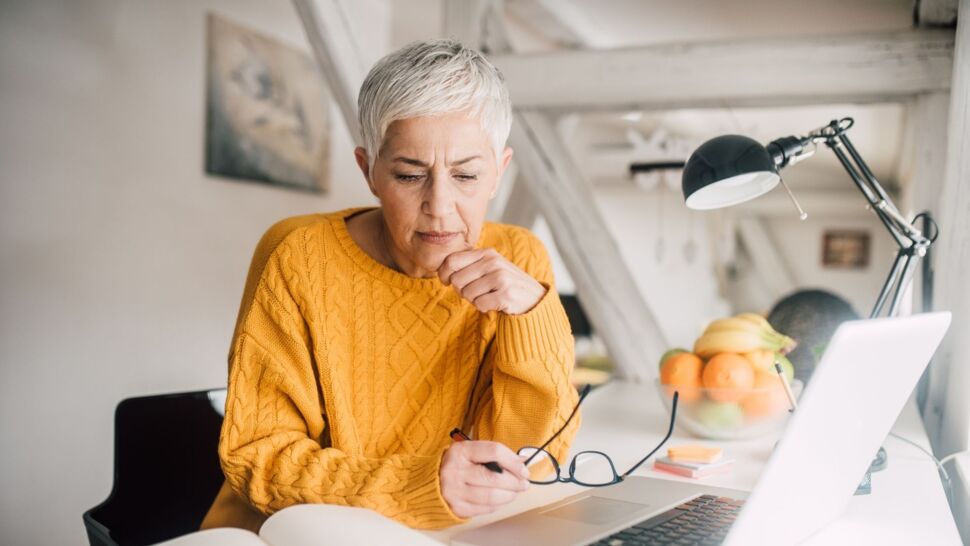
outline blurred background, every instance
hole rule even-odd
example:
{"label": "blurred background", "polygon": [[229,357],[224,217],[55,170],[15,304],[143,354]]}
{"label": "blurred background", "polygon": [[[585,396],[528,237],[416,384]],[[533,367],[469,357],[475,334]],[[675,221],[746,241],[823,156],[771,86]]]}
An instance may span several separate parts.
{"label": "blurred background", "polygon": [[[266,227],[286,216],[376,204],[353,160],[354,141],[338,103],[340,96],[320,74],[300,14],[288,0],[1,0],[0,5],[0,491],[0,542],[19,545],[84,543],[81,513],[108,496],[112,479],[113,410],[119,401],[131,396],[225,386],[228,347],[251,253]],[[911,0],[799,0],[647,1],[513,0],[486,2],[488,25],[479,25],[474,5],[446,0],[320,0],[338,6],[361,74],[383,55],[413,40],[450,36],[469,19],[508,78],[514,104],[545,109],[568,155],[568,166],[594,198],[589,203],[623,261],[593,265],[627,271],[666,348],[690,345],[709,320],[742,311],[766,312],[783,296],[801,288],[823,288],[844,297],[860,315],[867,315],[889,270],[896,247],[827,149],[784,176],[810,216],[803,222],[781,189],[743,206],[701,213],[684,207],[677,167],[703,141],[726,132],[747,135],[763,143],[789,134],[804,134],[838,117],[854,117],[853,142],[906,215],[939,207],[942,195],[957,195],[943,184],[950,101],[950,72],[927,67],[915,88],[901,69],[898,84],[860,99],[844,80],[845,94],[773,98],[769,73],[763,81],[730,82],[747,100],[676,100],[692,90],[663,90],[684,66],[629,77],[660,92],[643,103],[624,100],[624,82],[605,82],[579,102],[522,76],[559,55],[620,51],[690,59],[690,51],[728,52],[727,59],[768,57],[793,36],[819,50],[813,66],[852,65],[843,52],[866,54],[894,36],[928,49],[953,42],[956,2],[940,2],[944,15],[933,15]],[[540,234],[553,256],[557,282],[576,320],[583,320],[584,297],[558,247],[571,243],[515,192],[522,169],[511,168],[489,217],[526,225]],[[947,396],[947,378],[970,389],[967,373],[940,368],[926,381],[928,430],[940,455],[966,447],[969,407]],[[609,351],[593,326],[577,329],[578,357],[607,376],[612,373]],[[595,56],[576,60],[576,88],[589,87],[588,63],[622,62]],[[641,376],[655,376],[659,352],[643,355]],[[903,311],[922,309],[922,292],[915,287]],[[727,65],[706,84],[716,90],[734,68]],[[946,273],[949,284],[970,266],[965,258]],[[948,231],[965,224],[940,225],[967,246],[970,232]],[[967,311],[966,297],[951,290],[955,307]],[[958,317],[953,326],[968,334],[968,317]],[[947,353],[970,355],[961,345]]]}

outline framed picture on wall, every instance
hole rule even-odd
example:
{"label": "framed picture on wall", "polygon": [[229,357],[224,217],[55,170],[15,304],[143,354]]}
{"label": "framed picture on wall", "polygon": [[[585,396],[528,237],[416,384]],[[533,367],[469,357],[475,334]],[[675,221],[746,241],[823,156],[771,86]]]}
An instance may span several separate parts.
{"label": "framed picture on wall", "polygon": [[822,266],[828,268],[863,269],[868,267],[870,259],[870,235],[868,231],[854,230],[826,230],[823,235]]}
{"label": "framed picture on wall", "polygon": [[309,54],[286,45],[270,37],[214,14],[208,14],[207,23],[206,173],[215,175],[320,193],[328,189],[329,159],[329,97],[316,64]]}

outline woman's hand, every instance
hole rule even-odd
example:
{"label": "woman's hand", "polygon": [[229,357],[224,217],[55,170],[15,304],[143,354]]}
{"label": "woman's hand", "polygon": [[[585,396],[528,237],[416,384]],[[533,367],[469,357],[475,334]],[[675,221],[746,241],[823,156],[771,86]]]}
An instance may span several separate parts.
{"label": "woman's hand", "polygon": [[481,312],[496,310],[512,315],[523,314],[532,309],[546,293],[546,288],[494,249],[472,249],[453,253],[446,258],[438,270],[439,279],[446,285],[452,285],[462,297],[469,301]]}
{"label": "woman's hand", "polygon": [[[503,444],[489,441],[465,441],[452,444],[444,453],[440,469],[440,485],[442,496],[456,516],[464,518],[491,513],[501,506],[514,500],[518,493],[525,491],[528,487],[528,471],[520,458]],[[486,468],[483,463],[495,461],[505,470],[501,473],[496,473]]]}

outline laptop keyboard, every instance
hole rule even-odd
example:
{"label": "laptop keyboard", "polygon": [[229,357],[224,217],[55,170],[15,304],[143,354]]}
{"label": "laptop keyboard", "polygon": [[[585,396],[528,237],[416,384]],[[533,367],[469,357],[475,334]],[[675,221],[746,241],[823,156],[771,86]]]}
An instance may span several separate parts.
{"label": "laptop keyboard", "polygon": [[706,495],[702,495],[661,514],[634,525],[594,543],[598,546],[616,546],[639,545],[647,546],[668,544],[680,546],[699,545],[705,546],[721,544],[743,504],[742,500]]}

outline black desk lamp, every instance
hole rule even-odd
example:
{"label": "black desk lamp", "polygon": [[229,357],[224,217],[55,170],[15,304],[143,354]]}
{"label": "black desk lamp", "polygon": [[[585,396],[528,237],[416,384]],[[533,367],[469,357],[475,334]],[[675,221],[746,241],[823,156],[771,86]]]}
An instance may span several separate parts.
{"label": "black desk lamp", "polygon": [[[887,317],[897,314],[901,298],[911,280],[918,261],[927,254],[929,247],[939,234],[939,229],[926,212],[920,213],[914,221],[921,216],[933,229],[933,236],[928,238],[901,214],[850,141],[846,133],[854,124],[852,117],[835,120],[805,136],[790,136],[777,139],[764,146],[747,137],[736,135],[719,136],[704,143],[691,155],[684,168],[682,186],[686,205],[693,209],[704,210],[732,206],[759,197],[782,182],[803,220],[807,217],[782,179],[779,170],[814,155],[819,142],[824,142],[834,153],[868,203],[898,245],[896,258],[871,312],[870,319],[880,315],[888,297],[892,294]],[[880,449],[857,492],[868,490],[869,472],[884,469],[887,460],[884,448]]]}
{"label": "black desk lamp", "polygon": [[[686,205],[691,209],[704,210],[732,206],[761,196],[783,182],[779,171],[814,154],[819,142],[824,142],[835,154],[872,209],[897,243],[898,249],[893,265],[870,314],[871,318],[879,316],[891,294],[887,316],[896,315],[902,297],[920,258],[925,256],[929,247],[939,234],[935,224],[933,238],[928,238],[901,214],[850,141],[846,133],[854,123],[852,117],[835,120],[805,136],[790,136],[777,139],[764,146],[746,136],[724,135],[709,140],[694,151],[684,167],[682,185]],[[802,220],[807,217],[788,190]]]}

